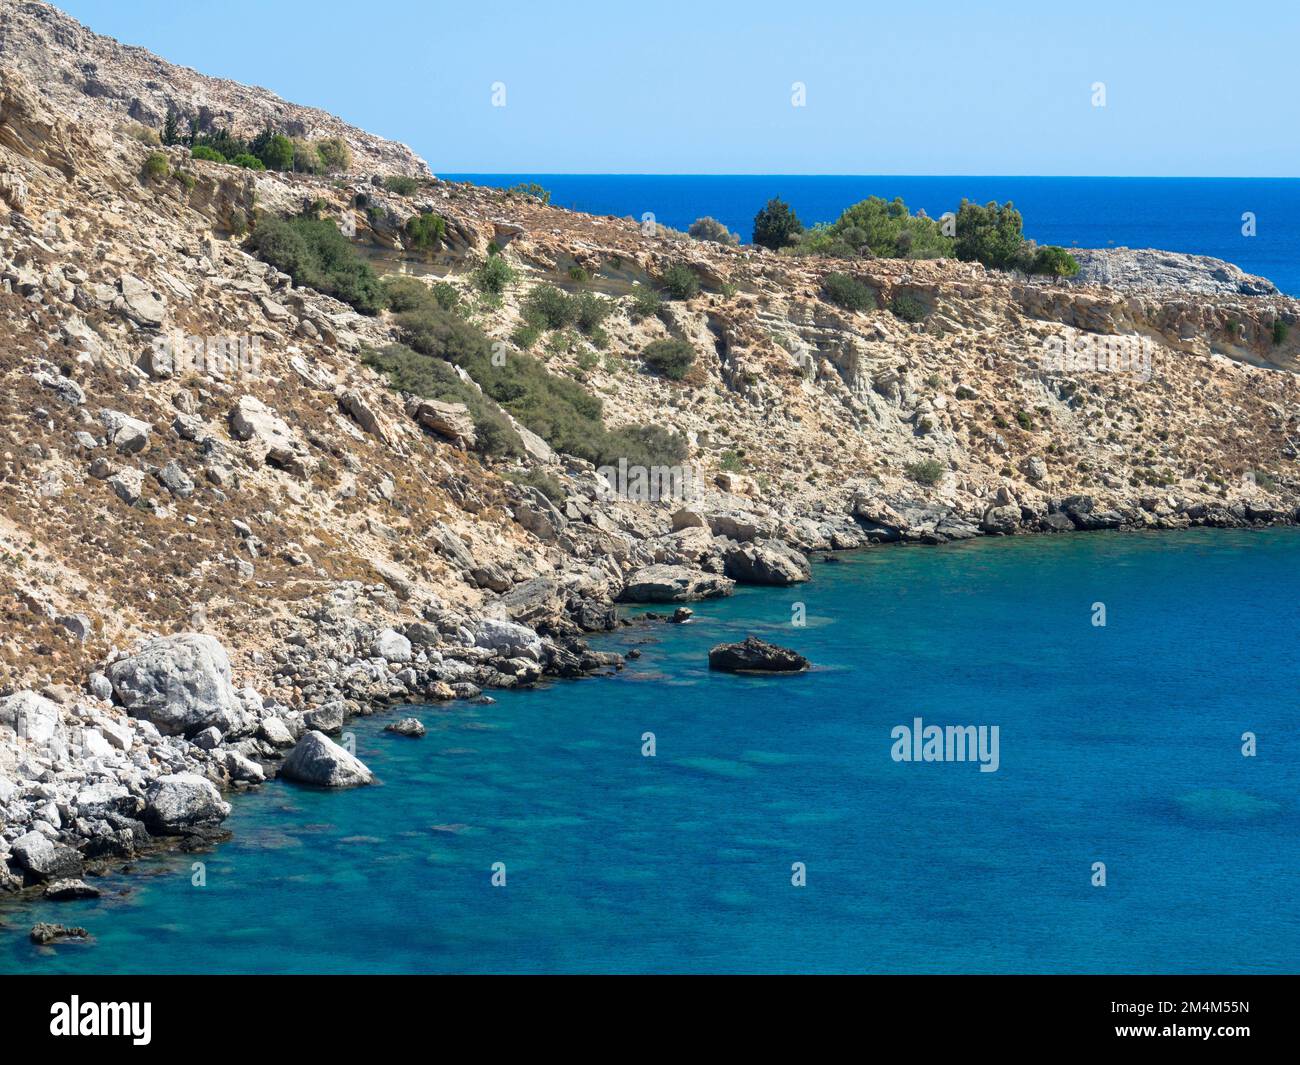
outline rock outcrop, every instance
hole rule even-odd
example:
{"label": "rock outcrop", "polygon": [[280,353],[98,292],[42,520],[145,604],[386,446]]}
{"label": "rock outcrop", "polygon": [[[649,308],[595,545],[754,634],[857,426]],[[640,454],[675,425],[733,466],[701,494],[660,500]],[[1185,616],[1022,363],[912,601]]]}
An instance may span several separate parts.
{"label": "rock outcrop", "polygon": [[774,645],[751,636],[739,643],[721,644],[712,648],[709,653],[709,666],[711,670],[733,673],[794,673],[806,671],[810,666],[809,661],[794,651]]}

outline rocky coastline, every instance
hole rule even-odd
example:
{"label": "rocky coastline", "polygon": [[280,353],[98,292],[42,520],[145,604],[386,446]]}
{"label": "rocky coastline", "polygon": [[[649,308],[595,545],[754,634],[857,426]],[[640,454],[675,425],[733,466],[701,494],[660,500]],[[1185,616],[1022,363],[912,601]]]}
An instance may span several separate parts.
{"label": "rocky coastline", "polygon": [[[732,594],[737,584],[785,587],[811,579],[809,558],[884,545],[938,545],[979,537],[1299,524],[1300,303],[1216,260],[1120,248],[1085,254],[1080,278],[1031,280],[949,260],[828,261],[692,240],[672,230],[556,209],[536,197],[438,180],[410,150],[264,92],[213,80],[97,36],[36,0],[5,9],[0,47],[0,619],[0,897],[75,898],[94,888],[82,880],[165,846],[200,850],[224,839],[229,796],[281,775],[310,787],[366,787],[373,773],[337,740],[351,718],[405,705],[470,701],[554,679],[602,676],[623,663],[587,640],[620,627],[623,605],[664,606],[650,623],[688,621],[691,603]],[[256,258],[245,237],[250,223],[304,213],[334,221],[358,250],[453,301],[486,340],[515,355],[530,292],[557,285],[602,305],[601,335],[554,329],[527,356],[599,409],[603,426],[669,428],[682,439],[691,492],[659,499],[613,489],[594,462],[567,453],[503,412],[522,452],[505,457],[478,450],[471,408],[483,389],[457,365],[461,403],[403,393],[365,360],[405,336],[391,311],[365,314]],[[163,115],[204,97],[210,123],[319,128],[351,144],[353,167],[335,175],[243,171],[155,143]],[[699,289],[642,314],[636,295],[674,267],[693,271]],[[665,340],[690,347],[695,362],[680,379],[653,372],[642,354]],[[826,277],[846,269],[872,293],[871,305],[849,310],[828,299]],[[446,227],[435,252],[409,247],[409,221],[436,213]],[[513,282],[488,295],[474,277],[489,260],[507,264]],[[888,310],[903,296],[925,316],[911,321]],[[146,176],[160,155],[169,177]],[[146,66],[149,92],[132,95]]]}

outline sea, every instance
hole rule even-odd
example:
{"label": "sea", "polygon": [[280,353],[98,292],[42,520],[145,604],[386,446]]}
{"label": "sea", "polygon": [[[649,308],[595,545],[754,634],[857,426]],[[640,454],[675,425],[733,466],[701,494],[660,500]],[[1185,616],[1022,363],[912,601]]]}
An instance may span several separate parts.
{"label": "sea", "polygon": [[[400,708],[346,726],[377,785],[338,792],[278,782],[231,799],[233,840],[206,852],[141,859],[130,874],[101,877],[99,900],[0,906],[0,971],[81,973],[793,973],[1283,973],[1300,962],[1300,529],[988,538],[936,547],[886,546],[815,560],[811,582],[787,588],[740,587],[733,597],[700,603],[685,625],[644,619],[644,607],[624,612],[632,623],[597,644],[638,654],[619,674],[496,694],[496,702]],[[783,678],[709,672],[708,648],[752,634],[802,652],[814,668]],[[967,725],[996,740],[997,760],[903,760],[898,730]],[[90,941],[36,948],[26,934],[37,919],[86,926]],[[411,712],[429,729],[421,740],[384,732],[384,725]]]}
{"label": "sea", "polygon": [[834,221],[845,208],[872,195],[890,200],[900,196],[912,211],[922,207],[932,218],[957,209],[963,198],[982,203],[1011,201],[1023,215],[1025,235],[1041,243],[1084,248],[1151,248],[1213,256],[1270,279],[1284,293],[1300,297],[1300,179],[974,176],[902,176],[439,174],[445,178],[501,187],[534,182],[549,190],[555,205],[591,213],[641,218],[649,212],[659,223],[683,230],[702,215],[715,217],[748,243],[755,215],[772,196],[788,201],[805,225]]}

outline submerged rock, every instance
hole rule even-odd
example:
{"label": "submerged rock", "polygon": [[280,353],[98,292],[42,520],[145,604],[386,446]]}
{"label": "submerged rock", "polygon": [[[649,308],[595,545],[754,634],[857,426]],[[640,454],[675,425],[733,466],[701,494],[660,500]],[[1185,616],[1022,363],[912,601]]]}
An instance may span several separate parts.
{"label": "submerged rock", "polygon": [[320,732],[312,730],[306,733],[285,759],[282,774],[288,779],[324,787],[350,787],[373,783],[373,774],[361,761]]}
{"label": "submerged rock", "polygon": [[48,945],[62,939],[86,939],[90,935],[85,928],[52,923],[40,922],[31,929],[30,936],[31,941],[39,945]]}
{"label": "submerged rock", "polygon": [[751,636],[741,643],[723,644],[713,647],[709,653],[709,666],[711,670],[727,672],[768,672],[785,673],[802,672],[810,667],[809,661],[794,651],[774,645]]}

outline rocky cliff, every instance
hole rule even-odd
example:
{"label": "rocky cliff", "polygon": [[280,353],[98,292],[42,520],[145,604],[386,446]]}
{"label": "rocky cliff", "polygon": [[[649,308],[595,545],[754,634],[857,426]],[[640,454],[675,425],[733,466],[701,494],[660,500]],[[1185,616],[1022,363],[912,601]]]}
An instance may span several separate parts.
{"label": "rocky cliff", "polygon": [[[527,196],[435,180],[409,150],[258,90],[211,80],[91,33],[45,4],[4,1],[0,15],[0,487],[0,887],[36,887],[159,841],[215,839],[227,808],[219,789],[254,786],[288,760],[303,780],[364,785],[370,773],[329,740],[349,715],[394,702],[482,698],[485,690],[618,668],[618,656],[591,651],[584,637],[616,626],[616,601],[678,602],[728,593],[736,582],[784,584],[807,580],[809,553],[893,541],[935,544],[971,536],[1293,522],[1297,509],[1297,302],[1262,289],[1147,286],[1112,271],[1110,284],[1030,281],[951,261],[823,261],[693,241],[674,231],[558,210]],[[488,459],[474,451],[466,407],[397,394],[360,357],[399,338],[391,314],[363,315],[250,255],[244,229],[307,207],[338,225],[378,268],[448,285],[507,360],[518,353],[524,300],[538,282],[591,293],[606,306],[600,338],[558,328],[533,345],[548,371],[601,399],[607,425],[657,424],[683,436],[699,493],[655,502],[609,491],[590,463],[555,451],[522,425],[523,459]],[[240,170],[167,148],[168,178],[141,174],[153,147],[139,132],[199,92],[215,118],[240,130],[271,124],[349,140],[353,170],[328,179]],[[676,265],[693,270],[702,290],[641,314],[633,299]],[[648,371],[641,353],[664,338],[687,342],[696,359],[681,381]],[[846,311],[825,296],[830,272],[849,272],[870,290],[876,310]],[[472,272],[498,251],[514,276],[499,299],[477,290]],[[407,248],[405,221],[434,211],[446,228],[432,252]],[[381,176],[426,175],[408,195],[389,191]]]}

